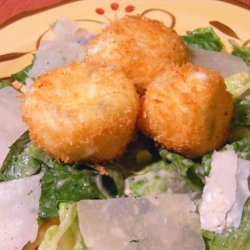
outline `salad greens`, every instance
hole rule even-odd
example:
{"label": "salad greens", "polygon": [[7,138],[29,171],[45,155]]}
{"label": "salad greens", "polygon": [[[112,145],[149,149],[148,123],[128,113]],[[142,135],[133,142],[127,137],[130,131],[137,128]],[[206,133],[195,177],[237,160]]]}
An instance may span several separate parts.
{"label": "salad greens", "polygon": [[8,86],[11,86],[12,82],[9,80],[4,80],[0,81],[0,89],[4,88]]}
{"label": "salad greens", "polygon": [[248,137],[244,137],[242,140],[232,143],[231,145],[238,155],[240,159],[241,158],[246,160],[250,160],[250,136],[246,136]]}
{"label": "salad greens", "polygon": [[25,84],[25,81],[28,75],[27,75],[29,70],[32,68],[34,60],[34,57],[32,63],[18,72],[14,74],[11,75],[11,76],[13,79],[18,81],[24,84]]}
{"label": "salad greens", "polygon": [[238,140],[250,135],[250,79],[250,74],[245,72],[241,72],[225,78],[225,81],[228,91],[233,95],[234,99],[234,112],[231,131],[230,130],[230,135],[228,140],[232,142],[233,141]]}
{"label": "salad greens", "polygon": [[235,109],[233,123],[236,126],[240,125],[241,126],[250,126],[250,99],[248,98],[242,98],[244,99],[237,100],[235,103],[234,111]]}
{"label": "salad greens", "polygon": [[[201,195],[204,177],[204,175],[208,177],[211,167],[212,153],[206,155],[198,162],[187,159],[179,155],[160,148],[159,152],[162,158],[159,162],[153,163],[141,171],[137,172],[126,180],[127,189],[129,190],[129,196],[155,195],[164,192],[168,192],[172,190],[168,187],[169,179],[174,170],[179,172],[179,179],[181,175],[192,190]],[[229,229],[220,235],[206,231],[203,231],[203,236],[207,250],[222,250],[226,249],[239,250],[248,250],[250,246],[250,202],[249,198],[245,205],[241,224],[238,229]],[[228,146],[231,147],[235,150],[239,157],[243,159],[250,160],[250,136],[248,136],[239,141],[233,143]],[[196,175],[197,179],[192,176],[193,175],[188,174],[190,170]],[[161,171],[166,171],[169,175],[163,175]],[[198,204],[199,202],[199,195],[195,197]],[[150,179],[146,174],[150,173]],[[222,151],[226,149],[226,145],[222,150]],[[190,189],[185,189],[189,193]]]}
{"label": "salad greens", "polygon": [[240,72],[242,73],[237,73],[225,78],[225,83],[227,87],[227,90],[233,95],[234,99],[242,98],[242,97],[246,96],[250,89],[250,74],[249,74],[246,72]]}
{"label": "salad greens", "polygon": [[12,88],[12,82],[16,81],[20,82],[25,85],[25,81],[28,76],[28,71],[32,68],[35,58],[35,56],[33,56],[33,59],[31,64],[20,70],[20,71],[13,74],[7,79],[0,80],[0,89],[5,88],[3,87],[11,86]]}
{"label": "salad greens", "polygon": [[191,192],[189,186],[187,185],[173,165],[163,160],[159,161],[149,165],[142,170],[134,173],[125,180],[126,185],[125,194],[129,196],[136,197],[146,195],[152,195],[164,193],[168,192],[169,193],[184,193]]}
{"label": "salad greens", "polygon": [[249,198],[244,207],[243,215],[241,223],[239,227],[240,228],[227,230],[220,235],[216,235],[216,234],[205,231],[203,233],[203,237],[206,245],[206,249],[213,250],[248,250],[250,247],[250,200]]}
{"label": "salad greens", "polygon": [[207,50],[214,51],[222,51],[224,50],[224,46],[221,40],[217,34],[216,34],[212,28],[199,28],[187,33],[189,34],[185,35],[187,36],[182,36],[183,40],[188,44],[194,47]]}
{"label": "salad greens", "polygon": [[[194,47],[211,51],[221,51],[221,52],[225,50],[225,47],[220,38],[211,27],[206,27],[208,28],[199,28],[189,32],[184,36],[182,36],[182,38],[185,42],[185,43]],[[234,40],[229,40],[230,43],[232,47],[231,55],[237,56],[244,60],[247,65],[250,65],[250,46],[246,45],[243,44],[242,46],[238,45]]]}
{"label": "salad greens", "polygon": [[55,218],[58,214],[58,207],[61,202],[72,202],[84,199],[105,199],[109,197],[119,196],[123,194],[124,188],[124,179],[121,171],[118,167],[112,166],[108,167],[107,173],[106,175],[102,175],[94,168],[90,165],[77,164],[72,166],[63,164],[52,159],[41,150],[35,147],[30,141],[28,132],[26,131],[10,148],[10,150],[4,162],[0,171],[0,182],[21,178],[33,175],[42,171],[44,176],[41,179],[41,186],[42,190],[40,199],[39,210],[39,214],[40,218]]}
{"label": "salad greens", "polygon": [[232,55],[233,55],[237,56],[241,58],[245,61],[247,65],[250,65],[250,46],[244,45],[241,46],[237,44],[234,40],[229,40],[229,41],[231,44],[233,49],[232,51]]}
{"label": "salad greens", "polygon": [[80,231],[78,221],[77,211],[76,204],[66,203],[61,203],[59,209],[59,216],[60,224],[51,226],[47,231],[45,235],[44,239],[39,247],[39,250],[51,250],[61,249],[84,250],[88,250],[84,243]]}
{"label": "salad greens", "polygon": [[181,176],[185,179],[188,184],[193,191],[202,191],[204,185],[204,181],[202,177],[199,173],[200,168],[198,163],[195,162],[182,156],[175,153],[169,151],[165,149],[161,148],[159,151],[160,156],[165,160],[171,163],[178,171],[180,175]]}
{"label": "salad greens", "polygon": [[34,156],[38,155],[40,151],[40,150],[34,147],[30,141],[28,130],[21,135],[21,136],[15,143],[10,146],[10,150],[5,160],[2,165],[1,170],[0,181],[4,181],[21,178],[25,177],[30,176],[38,172],[41,168],[41,166]]}
{"label": "salad greens", "polygon": [[40,199],[39,216],[42,218],[52,218],[57,216],[58,205],[62,202],[70,202],[77,201],[85,199],[104,199],[107,197],[99,189],[96,182],[95,178],[99,175],[97,171],[90,169],[77,170],[72,167],[58,163],[56,163],[52,168],[44,167],[44,174],[41,180],[42,193]]}

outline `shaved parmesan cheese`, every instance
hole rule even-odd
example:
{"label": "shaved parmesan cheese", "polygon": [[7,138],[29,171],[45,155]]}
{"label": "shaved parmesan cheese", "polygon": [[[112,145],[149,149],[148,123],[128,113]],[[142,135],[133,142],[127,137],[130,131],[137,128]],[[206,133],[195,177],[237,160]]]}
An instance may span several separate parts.
{"label": "shaved parmesan cheese", "polygon": [[85,200],[77,203],[80,229],[85,242],[88,247],[93,250],[117,250],[144,249],[151,250],[155,249],[174,250],[172,249],[198,250],[205,249],[203,241],[201,237],[200,227],[194,204],[187,195],[164,194],[156,197],[127,198],[103,200]]}
{"label": "shaved parmesan cheese", "polygon": [[36,237],[38,229],[38,225],[37,221],[40,193],[41,193],[40,182],[41,175],[37,175],[31,177],[0,183],[0,250],[18,250],[22,249],[25,244],[29,241],[34,241]]}
{"label": "shaved parmesan cheese", "polygon": [[84,47],[79,44],[75,42],[63,41],[47,41],[42,43],[37,52],[36,57],[34,64],[32,68],[28,73],[29,78],[25,81],[28,85],[34,81],[32,80],[38,76],[47,72],[52,69],[66,65],[73,61],[81,62],[84,58]]}
{"label": "shaved parmesan cheese", "polygon": [[238,165],[236,177],[237,182],[236,199],[233,206],[229,212],[227,216],[227,227],[231,227],[233,226],[236,228],[238,228],[240,224],[243,211],[243,207],[245,203],[250,196],[250,192],[248,188],[248,178],[250,175],[250,161],[245,160],[241,159],[238,159]]}
{"label": "shaved parmesan cheese", "polygon": [[44,41],[42,43],[37,52],[34,64],[32,68],[28,73],[28,77],[25,84],[30,85],[36,77],[49,71],[55,68],[63,66],[68,64],[73,61],[82,62],[84,59],[85,49],[85,45],[88,41],[93,35],[85,29],[82,29],[78,23],[64,18],[59,18],[55,24],[52,28],[52,31],[49,37]]}
{"label": "shaved parmesan cheese", "polygon": [[233,204],[235,200],[236,189],[237,185],[235,176],[237,169],[237,157],[236,153],[232,150],[228,150],[221,152],[214,152],[212,156],[211,169],[209,177],[206,178],[206,184],[203,190],[202,201],[200,208],[200,213],[201,227],[206,230],[215,232],[220,233],[224,230],[226,223],[226,216]]}
{"label": "shaved parmesan cheese", "polygon": [[22,121],[21,116],[21,112],[19,107],[20,105],[20,100],[16,97],[21,95],[17,92],[17,91],[10,87],[6,87],[0,90],[0,121],[1,119],[0,136],[1,139],[0,144],[0,169],[2,163],[6,156],[9,150],[9,146],[26,130],[26,126]]}
{"label": "shaved parmesan cheese", "polygon": [[238,227],[240,223],[244,204],[249,196],[248,183],[248,179],[250,172],[250,161],[239,159],[237,155],[230,147],[228,150],[220,152],[214,152],[212,156],[211,169],[209,176],[206,179],[206,184],[203,190],[202,200],[200,208],[200,220],[202,229],[218,233],[222,233],[226,227]]}
{"label": "shaved parmesan cheese", "polygon": [[210,69],[218,71],[225,77],[240,72],[249,72],[249,69],[245,62],[239,57],[230,55],[222,52],[209,51],[189,46],[187,46],[192,64],[199,66],[203,66]]}

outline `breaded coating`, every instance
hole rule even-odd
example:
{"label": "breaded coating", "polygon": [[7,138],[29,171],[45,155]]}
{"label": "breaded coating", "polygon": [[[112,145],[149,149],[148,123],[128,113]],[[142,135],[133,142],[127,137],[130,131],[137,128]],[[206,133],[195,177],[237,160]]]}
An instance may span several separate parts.
{"label": "breaded coating", "polygon": [[91,62],[113,64],[122,69],[127,77],[132,80],[139,91],[142,92],[153,79],[157,76],[159,72],[169,64],[172,63],[179,65],[188,62],[188,54],[184,43],[174,30],[165,26],[164,24],[156,20],[151,20],[144,17],[136,16],[127,16],[114,22],[88,43],[86,55],[86,60]]}
{"label": "breaded coating", "polygon": [[120,155],[132,138],[134,132],[139,103],[138,97],[134,86],[125,76],[122,72],[111,67],[105,67],[83,64],[72,63],[71,65],[56,69],[37,78],[31,87],[28,93],[25,94],[21,108],[23,115],[23,119],[28,126],[31,138],[34,143],[56,159],[68,163],[83,161],[99,162],[100,161],[111,160]]}
{"label": "breaded coating", "polygon": [[223,77],[218,72],[212,71],[202,67],[195,67],[190,64],[187,64],[181,67],[173,66],[161,74],[148,88],[145,95],[142,99],[140,116],[138,124],[144,133],[168,149],[174,151],[187,157],[194,158],[200,157],[209,152],[222,147],[227,137],[233,112],[233,102],[231,94],[227,92]]}

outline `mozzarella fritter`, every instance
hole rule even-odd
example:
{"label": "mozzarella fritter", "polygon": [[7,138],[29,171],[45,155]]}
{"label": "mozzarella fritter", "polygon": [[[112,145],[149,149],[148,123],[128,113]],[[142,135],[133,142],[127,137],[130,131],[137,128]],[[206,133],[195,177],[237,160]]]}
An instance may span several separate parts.
{"label": "mozzarella fritter", "polygon": [[196,158],[223,146],[228,134],[233,110],[233,102],[231,94],[226,91],[226,87],[223,78],[219,73],[200,67],[195,67],[190,64],[187,64],[181,67],[173,66],[161,74],[148,88],[145,95],[142,99],[141,111],[139,119],[139,125],[144,133],[168,149],[175,151],[187,157]]}
{"label": "mozzarella fritter", "polygon": [[132,80],[139,91],[143,91],[152,80],[158,75],[161,70],[171,63],[181,65],[188,61],[188,54],[184,43],[174,30],[165,26],[164,24],[156,20],[151,20],[144,17],[136,16],[129,16],[115,21],[100,34],[90,41],[87,46],[86,60],[91,62],[113,64],[121,68],[127,77]]}
{"label": "mozzarella fritter", "polygon": [[37,78],[31,87],[28,93],[25,94],[21,108],[23,115],[23,120],[27,123],[32,141],[50,155],[59,160],[69,163],[85,160],[92,161],[98,161],[111,160],[120,155],[132,137],[138,112],[138,97],[134,86],[125,76],[122,72],[110,67],[105,67],[73,63],[71,65],[54,70]]}

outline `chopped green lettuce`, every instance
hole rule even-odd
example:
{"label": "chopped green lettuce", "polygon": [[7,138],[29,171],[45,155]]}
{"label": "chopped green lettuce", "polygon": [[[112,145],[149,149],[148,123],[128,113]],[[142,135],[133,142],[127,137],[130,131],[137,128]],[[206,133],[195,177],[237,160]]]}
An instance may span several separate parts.
{"label": "chopped green lettuce", "polygon": [[183,39],[187,44],[197,48],[213,51],[222,51],[224,50],[224,46],[221,40],[217,34],[216,34],[212,28],[199,28],[189,32],[186,36],[182,36]]}
{"label": "chopped green lettuce", "polygon": [[1,89],[8,86],[12,86],[12,82],[9,80],[4,80],[0,81],[0,89]]}
{"label": "chopped green lettuce", "polygon": [[232,124],[231,129],[228,140],[230,142],[236,141],[241,139],[249,135],[250,135],[250,74],[245,72],[241,72],[230,76],[224,79],[228,90],[234,97],[234,111]]}
{"label": "chopped green lettuce", "polygon": [[10,150],[4,161],[2,165],[1,170],[5,170],[9,164],[10,164],[15,160],[16,156],[17,156],[22,153],[25,149],[26,145],[30,142],[29,133],[30,132],[26,131],[10,146]]}
{"label": "chopped green lettuce", "polygon": [[250,98],[246,97],[246,98],[239,100],[236,101],[234,107],[235,112],[234,113],[234,119],[233,121],[234,125],[249,126],[250,126]]}
{"label": "chopped green lettuce", "polygon": [[[250,160],[250,136],[248,136],[244,138],[231,144],[229,144],[234,150],[237,154],[239,158],[247,160]],[[203,169],[205,176],[208,176],[210,172],[211,166],[212,157],[212,153],[211,153],[204,156],[203,157],[201,163],[201,168]],[[225,150],[227,147],[227,145],[222,149],[220,150]]]}
{"label": "chopped green lettuce", "polygon": [[56,162],[54,162],[53,167],[44,166],[43,168],[44,174],[41,180],[41,184],[42,190],[40,199],[39,214],[40,218],[53,218],[57,216],[58,206],[61,202],[74,202],[86,199],[105,199],[110,197],[114,197],[122,195],[124,190],[124,179],[122,175],[121,170],[117,168],[115,169],[111,166],[107,168],[107,175],[102,175],[94,168],[90,165],[77,165],[71,166]]}
{"label": "chopped green lettuce", "polygon": [[247,65],[250,65],[250,46],[243,45],[241,46],[237,44],[234,40],[229,40],[230,44],[231,43],[233,51],[232,49],[232,55],[233,55],[237,56],[241,58],[245,61]]}
{"label": "chopped green lettuce", "polygon": [[33,56],[33,59],[31,64],[20,70],[20,71],[13,74],[9,77],[7,79],[9,80],[4,80],[0,81],[0,89],[1,89],[8,86],[12,86],[12,82],[17,81],[18,81],[25,85],[25,80],[27,79],[28,75],[28,71],[32,68],[35,58],[35,56]]}
{"label": "chopped green lettuce", "polygon": [[250,135],[250,127],[233,126],[230,131],[230,133],[228,138],[228,142],[232,142],[237,141]]}
{"label": "chopped green lettuce", "polygon": [[241,73],[237,73],[225,78],[225,83],[227,87],[227,90],[233,95],[234,99],[236,99],[246,95],[246,93],[250,91],[250,74],[246,72],[239,72]]}
{"label": "chopped green lettuce", "polygon": [[200,173],[201,167],[200,169],[200,164],[193,161],[175,153],[169,151],[165,149],[161,148],[159,151],[160,155],[162,159],[167,161],[173,165],[178,171],[180,175],[181,176],[182,176],[193,191],[202,191],[202,190],[204,186],[204,181],[203,177]]}
{"label": "chopped green lettuce", "polygon": [[185,193],[191,191],[189,187],[187,186],[185,182],[178,173],[174,166],[165,161],[161,160],[148,166],[142,170],[134,173],[129,177],[125,181],[126,185],[125,194],[129,196],[135,197],[147,195],[154,195],[168,192],[169,193]]}
{"label": "chopped green lettuce", "polygon": [[31,176],[41,171],[41,165],[39,161],[32,156],[32,155],[36,153],[37,149],[39,151],[36,147],[35,148],[31,142],[25,147],[25,148],[23,152],[15,157],[13,157],[13,161],[11,162],[3,173],[4,177],[5,177],[5,181],[8,180],[23,178],[29,176]]}
{"label": "chopped green lettuce", "polygon": [[32,68],[33,64],[33,63],[29,65],[24,68],[18,72],[14,74],[11,75],[11,76],[13,79],[22,83],[25,84],[25,81],[28,75],[28,71]]}
{"label": "chopped green lettuce", "polygon": [[21,136],[15,143],[11,145],[10,150],[6,158],[3,163],[1,169],[0,173],[1,171],[0,181],[4,181],[21,178],[33,175],[40,171],[41,167],[41,165],[39,161],[34,157],[38,154],[39,154],[40,150],[34,147],[30,141],[28,130],[21,135]]}
{"label": "chopped green lettuce", "polygon": [[81,200],[86,199],[105,199],[106,197],[98,187],[96,181],[99,175],[99,173],[94,169],[88,168],[80,170],[76,169],[73,167],[65,165],[59,163],[55,163],[53,167],[54,168],[44,167],[44,174],[41,180],[42,194],[41,192],[39,211],[39,216],[42,218],[53,218],[57,216],[58,204],[62,202],[72,202]]}
{"label": "chopped green lettuce", "polygon": [[47,231],[41,244],[38,249],[41,250],[66,250],[70,249],[75,250],[88,250],[84,243],[80,231],[78,221],[77,211],[76,204],[66,203],[61,203],[58,212],[59,216],[60,224],[51,226]]}
{"label": "chopped green lettuce", "polygon": [[250,160],[250,136],[248,136],[244,138],[239,141],[232,143],[231,145],[238,155],[239,158],[247,160]]}
{"label": "chopped green lettuce", "polygon": [[229,229],[224,232],[221,234],[216,234],[206,231],[203,232],[203,237],[206,245],[206,249],[213,250],[246,250],[250,249],[250,200],[249,198],[244,207],[243,215],[241,223],[238,229]]}
{"label": "chopped green lettuce", "polygon": [[40,199],[39,214],[40,218],[52,218],[57,217],[58,207],[61,202],[71,202],[78,201],[82,199],[102,199],[110,197],[121,196],[124,192],[124,179],[120,168],[111,165],[106,168],[107,175],[102,175],[94,168],[90,165],[78,164],[71,166],[56,161],[52,159],[44,152],[40,149],[36,148],[30,141],[28,132],[25,132],[11,147],[10,151],[4,162],[0,172],[0,181],[4,181],[21,178],[33,175],[42,171],[44,176],[41,179],[42,191]]}
{"label": "chopped green lettuce", "polygon": [[250,96],[244,97],[246,98],[236,100],[234,104],[234,111],[232,125],[228,140],[231,142],[238,140],[239,140],[245,137],[250,136]]}
{"label": "chopped green lettuce", "polygon": [[201,166],[203,169],[205,176],[209,176],[210,171],[211,169],[212,153],[209,153],[202,157]]}

